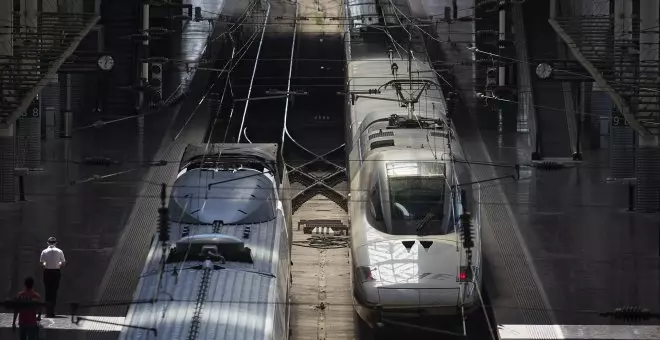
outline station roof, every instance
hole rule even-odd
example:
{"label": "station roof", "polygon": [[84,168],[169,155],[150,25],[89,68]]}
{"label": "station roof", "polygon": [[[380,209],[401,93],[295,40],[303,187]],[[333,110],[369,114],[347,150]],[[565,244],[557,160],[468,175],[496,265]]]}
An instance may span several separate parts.
{"label": "station roof", "polygon": [[0,90],[2,94],[0,98],[0,127],[5,127],[13,124],[20,115],[27,110],[41,89],[53,80],[63,63],[71,56],[85,36],[93,29],[100,19],[99,15],[92,13],[39,12],[37,19],[40,30],[33,32],[23,29],[19,32],[14,32],[11,36],[13,51],[12,55],[0,55]]}

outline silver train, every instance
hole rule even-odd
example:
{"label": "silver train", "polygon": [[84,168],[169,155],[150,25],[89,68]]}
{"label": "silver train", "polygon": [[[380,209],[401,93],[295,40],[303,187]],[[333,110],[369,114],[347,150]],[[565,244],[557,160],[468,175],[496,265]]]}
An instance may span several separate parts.
{"label": "silver train", "polygon": [[373,25],[379,25],[394,26],[399,25],[395,10],[392,5],[397,3],[395,2],[399,0],[346,0],[345,3],[347,9],[348,17],[351,21],[354,28],[365,29]]}
{"label": "silver train", "polygon": [[287,194],[289,190],[286,173],[280,175],[276,162],[277,144],[210,144],[212,145],[188,145],[181,162],[180,171],[173,185],[169,207],[171,223],[171,245],[167,250],[155,243],[146,264],[137,289],[135,300],[158,299],[156,303],[138,304],[130,308],[127,317],[127,324],[141,328],[124,328],[120,336],[122,340],[147,339],[150,327],[157,330],[158,337],[165,339],[206,339],[243,340],[252,339],[277,340],[289,338],[289,292],[291,285],[290,257],[291,241],[291,211]]}
{"label": "silver train", "polygon": [[[430,66],[423,46],[412,46],[410,55],[404,46],[407,40],[396,41],[401,29],[383,27],[366,27],[361,22],[349,26],[345,33],[347,61],[346,135],[350,185],[349,214],[351,221],[351,276],[354,304],[357,314],[372,327],[384,326],[390,320],[413,318],[429,315],[459,315],[470,312],[480,305],[476,288],[481,282],[481,235],[478,185],[469,185],[473,180],[469,164],[465,161],[457,135],[446,115],[446,105],[439,78]],[[468,263],[468,252],[462,241],[462,229],[469,225],[461,219],[462,214],[469,217],[474,244]],[[347,13],[357,11],[348,2]],[[374,11],[372,15],[381,15],[382,10]]]}

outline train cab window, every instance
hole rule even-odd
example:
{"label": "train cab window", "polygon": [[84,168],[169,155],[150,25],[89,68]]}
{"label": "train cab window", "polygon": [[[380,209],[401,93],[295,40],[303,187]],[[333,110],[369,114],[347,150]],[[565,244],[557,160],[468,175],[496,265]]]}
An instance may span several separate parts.
{"label": "train cab window", "polygon": [[446,222],[446,213],[450,204],[449,191],[446,187],[446,179],[444,173],[444,166],[440,164],[426,165],[411,163],[408,168],[391,166],[388,170],[389,200],[391,215],[391,228],[390,233],[396,235],[412,235],[421,233],[427,235],[442,235],[451,231]]}

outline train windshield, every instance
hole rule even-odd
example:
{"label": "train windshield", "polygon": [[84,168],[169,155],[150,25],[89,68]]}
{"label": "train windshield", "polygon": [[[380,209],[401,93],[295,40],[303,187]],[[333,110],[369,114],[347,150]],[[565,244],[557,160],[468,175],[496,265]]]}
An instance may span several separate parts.
{"label": "train windshield", "polygon": [[445,171],[444,164],[422,163],[417,163],[406,166],[402,164],[388,166],[389,198],[391,217],[391,234],[398,235],[412,235],[416,234],[429,235],[441,235],[447,233],[444,223],[446,199],[447,195]]}

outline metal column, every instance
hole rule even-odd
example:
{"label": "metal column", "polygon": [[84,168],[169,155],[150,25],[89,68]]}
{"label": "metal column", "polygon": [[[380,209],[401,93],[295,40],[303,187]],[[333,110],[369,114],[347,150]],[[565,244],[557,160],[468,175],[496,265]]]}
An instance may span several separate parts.
{"label": "metal column", "polygon": [[0,202],[14,202],[16,194],[15,171],[15,144],[14,125],[4,129],[0,129]]}
{"label": "metal column", "polygon": [[[60,129],[60,137],[65,138],[70,138],[71,136],[73,120],[73,81],[71,73],[68,73],[63,76],[64,80],[64,98],[65,107],[60,116],[61,119],[59,119],[58,126]],[[56,121],[58,120],[56,117]]]}
{"label": "metal column", "polygon": [[[503,46],[504,42],[506,39],[506,15],[507,1],[500,0],[499,7],[499,46]],[[499,68],[498,73],[498,85],[503,88],[506,84],[506,68],[503,63]],[[500,55],[504,54],[503,53],[502,49],[500,48]]]}
{"label": "metal column", "polygon": [[[143,3],[142,20],[142,34],[148,38],[143,40],[141,48],[141,54],[142,61],[141,65],[140,80],[145,86],[149,83],[149,63],[147,59],[149,56],[149,40],[148,40],[150,25],[150,6],[148,2]],[[143,113],[145,102],[145,93],[141,90],[139,93],[139,101],[137,105],[137,110],[139,114],[137,119],[138,127],[138,159],[140,163],[144,163],[144,131],[145,119]]]}
{"label": "metal column", "polygon": [[[640,136],[636,159],[637,171],[636,206],[640,212],[653,212],[658,211],[660,204],[660,187],[658,177],[660,173],[660,150],[657,136]],[[640,77],[657,75],[659,55],[658,44],[660,37],[658,30],[660,23],[660,1],[640,1]],[[654,108],[658,108],[658,94],[640,88],[639,105]]]}
{"label": "metal column", "polygon": [[[60,102],[60,86],[58,73],[50,81],[48,85],[44,86],[39,95],[40,101],[40,111],[42,119],[41,126],[42,130],[42,137],[49,139],[55,138],[59,133],[59,120]],[[58,5],[57,0],[42,0],[42,12],[47,13],[53,13],[58,11]],[[51,40],[43,42],[49,47],[53,42],[52,38]]]}
{"label": "metal column", "polygon": [[[630,178],[634,176],[635,168],[635,134],[632,128],[626,122],[619,110],[613,104],[610,116],[611,120],[609,138],[610,170],[612,178]],[[615,2],[614,35],[621,38],[614,41],[616,49],[622,49],[621,45],[628,41],[632,41],[632,0],[618,0]],[[619,64],[615,71],[622,80],[632,76],[629,69],[623,64]]]}
{"label": "metal column", "polygon": [[60,84],[57,74],[51,81],[50,83],[43,88],[40,95],[40,99],[42,119],[42,126],[45,130],[43,136],[47,139],[52,139],[59,135],[60,131],[60,115],[59,113],[61,109],[61,97]]}

